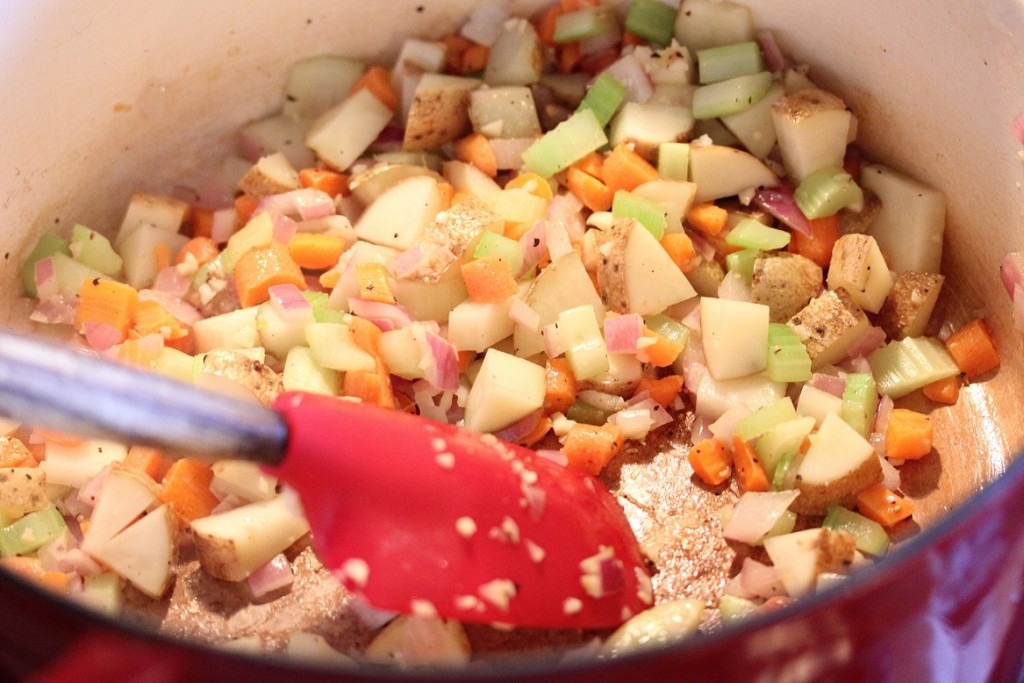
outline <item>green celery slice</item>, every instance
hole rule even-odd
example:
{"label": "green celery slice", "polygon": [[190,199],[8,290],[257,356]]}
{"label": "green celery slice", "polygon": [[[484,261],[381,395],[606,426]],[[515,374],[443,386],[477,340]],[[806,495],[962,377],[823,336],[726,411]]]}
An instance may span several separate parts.
{"label": "green celery slice", "polygon": [[846,385],[842,397],[841,418],[862,436],[866,438],[870,435],[879,402],[876,383],[871,373],[852,373],[847,376]]}
{"label": "green celery slice", "polygon": [[674,29],[676,10],[672,7],[659,0],[634,0],[629,9],[625,21],[625,28],[634,35],[659,47],[664,47],[670,44],[674,36]]}
{"label": "green celery slice", "polygon": [[960,369],[941,342],[931,337],[920,337],[891,342],[870,354],[868,358],[879,393],[894,398],[899,398],[937,380],[960,375]]}
{"label": "green celery slice", "polygon": [[564,169],[585,156],[607,144],[608,140],[602,126],[591,109],[585,109],[575,113],[536,141],[523,152],[522,156],[527,169],[543,177],[547,178]]}
{"label": "green celery slice", "polygon": [[600,426],[606,423],[611,413],[584,401],[577,399],[569,408],[566,412],[566,416],[568,419],[586,424]]}
{"label": "green celery slice", "polygon": [[663,337],[673,342],[681,344],[685,347],[688,343],[690,336],[690,329],[681,323],[663,314],[655,314],[644,318],[644,323],[650,330]]}
{"label": "green celery slice", "polygon": [[763,546],[764,539],[786,534],[790,533],[794,530],[798,517],[796,513],[790,510],[785,510],[769,531],[759,540],[754,544],[758,546]]}
{"label": "green celery slice", "polygon": [[592,110],[602,127],[607,126],[610,121],[625,99],[627,91],[624,85],[614,77],[606,72],[602,72],[587,91],[577,110],[588,109]]}
{"label": "green celery slice", "polygon": [[822,527],[835,531],[846,531],[854,536],[857,549],[877,557],[885,555],[890,545],[890,538],[882,526],[876,522],[863,516],[858,513],[839,506],[832,506],[828,511],[822,523]]}
{"label": "green celery slice", "polygon": [[578,41],[618,30],[617,21],[613,14],[606,9],[598,7],[584,7],[578,10],[559,15],[555,21],[553,39],[554,43],[566,43]]}
{"label": "green celery slice", "polygon": [[712,119],[745,111],[761,100],[772,85],[772,73],[765,71],[756,74],[740,76],[716,83],[701,86],[695,89],[692,99],[692,114],[697,119]]}
{"label": "green celery slice", "polygon": [[699,70],[699,82],[704,85],[723,81],[740,76],[756,74],[765,70],[765,62],[759,46],[755,41],[713,47],[697,51],[697,59]]}
{"label": "green celery slice", "polygon": [[839,167],[827,167],[814,171],[801,182],[794,192],[795,202],[807,218],[814,219],[833,215],[843,208],[863,202],[863,192],[850,175]]}
{"label": "green celery slice", "polygon": [[791,239],[791,234],[786,231],[769,227],[754,219],[746,218],[741,221],[726,234],[725,240],[728,244],[748,249],[757,249],[765,251],[778,250],[788,245]]}
{"label": "green celery slice", "polygon": [[623,190],[619,190],[614,194],[612,209],[613,218],[622,218],[627,217],[634,218],[650,232],[657,240],[661,240],[667,226],[665,211],[663,207],[657,203]]}
{"label": "green celery slice", "polygon": [[773,490],[779,491],[783,490],[785,480],[794,460],[795,452],[790,452],[783,455],[783,456],[776,466],[772,480],[772,486]]}
{"label": "green celery slice", "polygon": [[121,256],[116,252],[107,238],[95,231],[81,224],[77,224],[73,227],[69,248],[74,258],[81,263],[106,275],[113,275],[122,269],[123,262]]}
{"label": "green celery slice", "polygon": [[51,540],[55,539],[66,527],[66,523],[60,513],[54,506],[43,510],[31,513],[0,530],[0,556],[7,557],[18,555],[26,555],[35,551]]}
{"label": "green celery slice", "polygon": [[748,284],[751,282],[755,261],[763,255],[762,251],[758,249],[740,249],[742,250],[726,255],[726,270],[732,272],[738,272]]}
{"label": "green celery slice", "polygon": [[798,417],[792,402],[787,396],[775,402],[763,407],[739,420],[735,427],[735,432],[745,442],[761,436],[774,427]]}
{"label": "green celery slice", "polygon": [[488,230],[482,233],[472,255],[474,259],[493,257],[499,258],[507,263],[513,275],[518,274],[522,267],[525,256],[525,247],[517,241]]}
{"label": "green celery slice", "polygon": [[780,323],[770,323],[768,337],[767,373],[773,381],[784,382],[800,382],[810,380],[812,375],[810,358],[805,346],[793,330],[788,325]]}

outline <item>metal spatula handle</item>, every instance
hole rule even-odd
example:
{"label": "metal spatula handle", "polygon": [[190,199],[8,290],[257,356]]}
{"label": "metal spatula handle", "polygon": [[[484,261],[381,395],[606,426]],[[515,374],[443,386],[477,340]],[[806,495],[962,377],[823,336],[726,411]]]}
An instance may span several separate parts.
{"label": "metal spatula handle", "polygon": [[35,425],[82,435],[109,438],[127,443],[152,446],[172,452],[214,459],[230,455],[268,464],[280,462],[287,442],[287,429],[281,417],[269,408],[208,392],[168,378],[22,335],[0,330],[0,414]]}

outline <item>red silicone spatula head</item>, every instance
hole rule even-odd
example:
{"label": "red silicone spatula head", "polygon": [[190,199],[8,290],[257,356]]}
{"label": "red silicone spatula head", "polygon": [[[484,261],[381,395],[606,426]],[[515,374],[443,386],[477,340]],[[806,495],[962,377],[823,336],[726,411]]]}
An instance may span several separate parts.
{"label": "red silicone spatula head", "polygon": [[285,393],[274,405],[288,423],[289,437],[285,460],[270,470],[298,490],[310,522],[318,554],[347,587],[381,609],[436,615],[468,621],[551,627],[610,627],[651,605],[651,582],[631,529],[616,499],[590,476],[494,438],[405,414],[328,397]]}

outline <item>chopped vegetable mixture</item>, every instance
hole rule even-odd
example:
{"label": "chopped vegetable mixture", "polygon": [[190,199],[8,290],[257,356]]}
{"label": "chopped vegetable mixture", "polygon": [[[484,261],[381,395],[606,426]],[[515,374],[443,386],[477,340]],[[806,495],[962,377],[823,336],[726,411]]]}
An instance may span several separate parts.
{"label": "chopped vegetable mixture", "polygon": [[[368,65],[335,55],[311,57],[292,67],[280,112],[242,128],[236,153],[198,182],[158,194],[160,187],[134,193],[120,226],[75,226],[70,235],[45,233],[23,263],[24,289],[34,303],[32,321],[88,351],[265,405],[284,389],[343,396],[494,434],[597,476],[631,443],[672,425],[691,425],[692,486],[739,495],[721,510],[721,532],[730,543],[754,548],[714,605],[687,598],[658,604],[603,640],[604,656],[694,632],[707,608],[728,624],[830,585],[855,566],[887,554],[891,532],[914,514],[914,503],[900,492],[900,465],[933,455],[931,417],[893,404],[918,389],[937,406],[954,404],[962,381],[983,381],[1000,363],[985,321],[973,319],[943,341],[935,336],[945,209],[942,193],[862,155],[857,147],[857,115],[839,95],[817,85],[808,67],[791,63],[770,32],[755,29],[752,12],[734,2],[633,0],[624,14],[595,1],[563,0],[531,17],[512,17],[503,3],[481,3],[460,31],[439,39],[409,39],[391,65]],[[171,460],[153,449],[87,440],[7,423],[0,441],[0,550],[4,565],[109,612],[119,612],[128,586],[155,601],[168,595],[180,543],[194,544],[204,571],[226,582],[248,582],[254,600],[272,599],[292,586],[289,550],[309,529],[292,496],[250,463]],[[460,663],[472,656],[462,625],[419,615],[383,618],[367,609],[377,635],[355,658]],[[1004,283],[1020,310],[1021,257],[1012,254],[1003,266]],[[307,653],[332,648],[312,634],[295,634],[288,649]],[[262,523],[274,533],[245,534]]]}

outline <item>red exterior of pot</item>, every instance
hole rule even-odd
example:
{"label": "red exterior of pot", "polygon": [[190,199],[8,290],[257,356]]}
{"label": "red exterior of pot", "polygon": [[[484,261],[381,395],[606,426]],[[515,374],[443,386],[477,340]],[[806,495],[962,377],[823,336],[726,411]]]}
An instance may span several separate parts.
{"label": "red exterior of pot", "polygon": [[[610,662],[583,664],[552,670],[552,663],[533,659],[492,661],[457,673],[405,676],[405,680],[480,680],[504,678],[544,681],[701,680],[805,681],[816,680],[921,681],[1019,681],[1024,667],[1024,520],[1019,501],[1024,497],[1024,461],[1015,463],[1004,476],[937,525],[873,568],[866,569],[837,589],[733,629],[687,641],[679,646]],[[290,666],[283,661],[229,654],[130,630],[10,577],[0,582],[0,666],[18,679],[33,673],[41,681],[114,680],[213,681],[240,679],[259,681],[292,677],[304,680],[380,681],[396,677],[394,668],[365,668],[354,674]]]}

